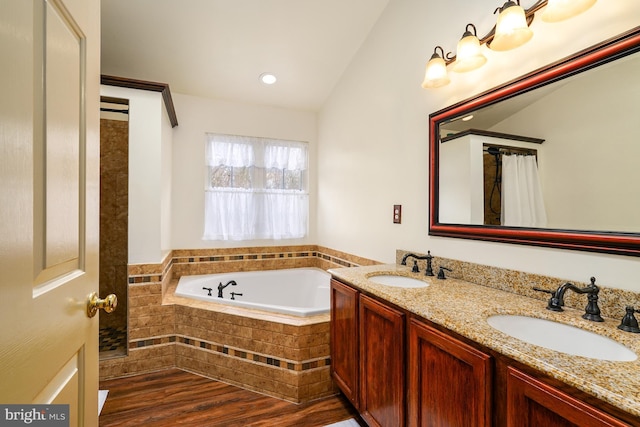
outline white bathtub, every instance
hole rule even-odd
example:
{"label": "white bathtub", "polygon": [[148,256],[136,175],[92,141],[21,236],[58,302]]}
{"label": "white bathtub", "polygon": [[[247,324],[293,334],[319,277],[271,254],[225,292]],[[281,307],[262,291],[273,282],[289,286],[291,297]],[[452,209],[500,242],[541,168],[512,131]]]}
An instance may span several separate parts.
{"label": "white bathtub", "polygon": [[[293,269],[273,270],[202,275],[181,276],[175,292],[176,296],[184,297],[242,307],[300,316],[309,316],[330,312],[330,274],[320,268],[295,268]],[[222,290],[223,298],[218,298],[218,288],[219,284],[225,285],[232,280],[236,282],[236,286],[230,285]],[[231,300],[231,292],[242,294]],[[211,288],[211,296],[208,295],[209,291],[202,288]]]}

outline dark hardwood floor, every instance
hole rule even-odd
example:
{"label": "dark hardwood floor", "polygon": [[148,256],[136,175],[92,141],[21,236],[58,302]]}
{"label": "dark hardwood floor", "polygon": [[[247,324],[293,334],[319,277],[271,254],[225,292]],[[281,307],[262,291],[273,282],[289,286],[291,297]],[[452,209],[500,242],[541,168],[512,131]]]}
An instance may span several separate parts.
{"label": "dark hardwood floor", "polygon": [[99,419],[99,427],[119,426],[172,427],[176,426],[221,427],[274,426],[319,427],[355,417],[361,425],[365,426],[350,405],[342,395],[327,398],[304,404],[298,405],[249,391],[177,369],[172,369],[153,373],[100,382],[100,389],[110,391]]}

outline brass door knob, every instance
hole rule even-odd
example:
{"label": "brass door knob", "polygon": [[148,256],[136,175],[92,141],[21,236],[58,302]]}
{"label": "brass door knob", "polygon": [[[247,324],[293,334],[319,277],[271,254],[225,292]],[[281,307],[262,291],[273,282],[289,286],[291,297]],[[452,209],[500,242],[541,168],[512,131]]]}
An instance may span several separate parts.
{"label": "brass door knob", "polygon": [[99,309],[104,309],[105,312],[110,313],[116,309],[117,305],[117,298],[115,294],[110,294],[105,298],[101,300],[95,292],[89,295],[87,305],[87,314],[89,318],[94,317]]}

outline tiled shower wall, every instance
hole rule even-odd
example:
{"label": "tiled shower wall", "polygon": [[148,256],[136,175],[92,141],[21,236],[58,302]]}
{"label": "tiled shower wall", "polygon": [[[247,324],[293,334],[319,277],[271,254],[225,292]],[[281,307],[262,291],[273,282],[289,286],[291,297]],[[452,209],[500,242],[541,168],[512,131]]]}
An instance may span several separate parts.
{"label": "tiled shower wall", "polygon": [[293,322],[288,324],[267,317],[259,319],[208,310],[196,301],[187,305],[163,301],[163,294],[174,287],[179,276],[187,275],[305,267],[331,268],[377,264],[373,261],[314,245],[193,250],[175,250],[160,264],[129,266],[129,344],[128,356],[100,361],[100,379],[107,379],[174,367],[185,369],[291,401],[302,402],[337,392],[329,376],[329,320],[315,323]]}
{"label": "tiled shower wall", "polygon": [[[119,296],[127,295],[128,230],[128,121],[101,119],[100,124],[101,151],[100,156],[100,256],[99,296],[113,293]],[[100,321],[100,328],[126,328],[127,303],[126,298],[121,298],[118,304],[120,308],[108,316],[101,316]]]}

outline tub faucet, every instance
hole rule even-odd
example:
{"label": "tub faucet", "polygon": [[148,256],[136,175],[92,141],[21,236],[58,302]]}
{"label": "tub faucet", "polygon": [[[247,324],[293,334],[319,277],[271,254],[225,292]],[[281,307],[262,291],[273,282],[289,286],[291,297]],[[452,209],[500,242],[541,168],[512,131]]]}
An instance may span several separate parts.
{"label": "tub faucet", "polygon": [[555,291],[551,291],[535,288],[533,289],[540,291],[550,293],[551,297],[548,302],[547,309],[553,311],[563,311],[562,307],[564,306],[564,295],[568,289],[580,294],[587,294],[588,302],[587,306],[585,308],[585,314],[581,317],[587,320],[599,322],[603,322],[604,320],[600,315],[600,310],[598,304],[597,305],[598,299],[599,287],[595,285],[596,278],[591,276],[591,283],[584,288],[580,288],[569,282],[563,284]]}
{"label": "tub faucet", "polygon": [[230,285],[235,286],[238,284],[233,280],[228,281],[224,286],[221,281],[218,286],[218,298],[223,298],[223,289]]}

